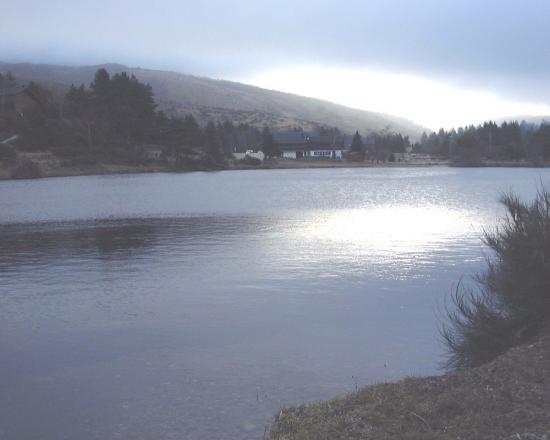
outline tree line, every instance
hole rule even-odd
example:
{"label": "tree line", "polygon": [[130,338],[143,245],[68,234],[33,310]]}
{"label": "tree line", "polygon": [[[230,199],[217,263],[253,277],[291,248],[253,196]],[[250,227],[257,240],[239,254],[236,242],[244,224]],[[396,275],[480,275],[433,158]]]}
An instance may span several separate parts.
{"label": "tree line", "polygon": [[404,153],[411,149],[411,142],[408,136],[384,130],[378,133],[373,133],[366,142],[357,130],[353,137],[350,148],[351,154],[349,159],[361,161],[368,160],[372,162],[379,162],[396,161],[396,153]]}
{"label": "tree line", "polygon": [[[27,84],[27,94],[30,88],[38,105],[22,114],[16,114],[12,108],[0,108],[0,120],[5,131],[20,133],[19,146],[31,150],[49,149],[62,156],[83,158],[106,157],[123,161],[138,161],[143,159],[143,148],[157,146],[181,164],[194,160],[199,162],[197,166],[222,167],[232,151],[259,146],[269,158],[279,153],[272,132],[267,126],[262,129],[245,124],[236,125],[230,121],[219,123],[210,122],[204,126],[200,125],[191,114],[182,117],[168,116],[157,108],[151,86],[142,83],[134,76],[124,72],[111,75],[104,69],[98,69],[89,87],[82,84],[78,86],[72,85],[61,100],[61,104],[56,105],[51,93],[36,83]],[[11,75],[0,76],[0,89],[15,86],[17,80]]]}
{"label": "tree line", "polygon": [[[134,161],[143,159],[143,150],[148,146],[157,145],[182,164],[194,157],[204,165],[220,167],[235,149],[244,150],[253,146],[263,150],[267,157],[276,157],[279,153],[273,134],[267,126],[262,129],[245,124],[236,125],[229,121],[200,125],[191,114],[182,117],[168,116],[157,108],[151,86],[142,83],[134,76],[124,72],[111,75],[104,69],[99,69],[90,85],[71,86],[61,100],[55,100],[50,92],[37,83],[28,83],[25,90],[37,104],[36,108],[27,110],[24,114],[17,112],[6,93],[17,86],[17,80],[10,74],[0,75],[0,135],[16,132],[20,135],[20,146],[29,149],[53,149],[58,155],[94,161],[93,157],[107,156],[111,159]],[[535,124],[515,121],[502,123],[486,122],[481,125],[423,134],[418,142],[412,143],[408,136],[383,130],[364,139],[357,131],[352,139],[350,159],[378,162],[392,161],[401,153],[411,150],[416,153],[424,153],[458,163],[469,164],[490,160],[544,162],[550,160],[550,123]],[[329,127],[321,127],[320,135],[334,134]]]}
{"label": "tree line", "polygon": [[485,160],[503,160],[507,161],[526,160],[536,162],[546,161],[550,160],[550,124],[543,121],[541,124],[535,124],[524,121],[503,122],[500,124],[490,121],[478,126],[461,127],[457,129],[447,130],[442,129],[429,135],[424,133],[419,141],[413,145],[413,151],[419,153],[425,153],[443,158],[447,158],[458,163],[476,163]]}

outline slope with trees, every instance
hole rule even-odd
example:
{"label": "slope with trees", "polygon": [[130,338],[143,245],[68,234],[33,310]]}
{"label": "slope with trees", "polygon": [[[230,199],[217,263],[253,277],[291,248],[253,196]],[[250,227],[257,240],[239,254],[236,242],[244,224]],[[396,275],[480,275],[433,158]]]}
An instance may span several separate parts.
{"label": "slope with trees", "polygon": [[[158,110],[151,87],[141,82],[134,76],[124,72],[111,75],[104,69],[98,69],[90,85],[71,85],[63,98],[62,105],[56,105],[52,94],[40,84],[19,82],[13,75],[0,76],[3,85],[2,104],[0,111],[0,124],[2,139],[12,136],[13,142],[0,145],[0,160],[5,157],[4,165],[13,169],[12,177],[32,177],[41,173],[20,158],[45,157],[63,167],[103,167],[110,165],[133,167],[151,167],[150,153],[160,154],[163,159],[163,166],[157,161],[151,169],[218,169],[226,167],[231,152],[260,144],[267,148],[269,156],[277,155],[277,149],[270,130],[267,126],[262,129],[244,124],[235,125],[231,120],[220,123],[210,122],[202,127],[192,115],[168,117],[163,111]],[[34,104],[21,113],[13,104],[12,94],[18,101],[23,95]],[[8,85],[14,93],[8,93]],[[21,152],[19,159],[16,150]]]}
{"label": "slope with trees", "polygon": [[158,108],[168,115],[183,117],[191,113],[202,126],[209,121],[220,122],[231,119],[236,125],[245,124],[261,128],[265,125],[277,130],[301,127],[306,131],[311,131],[323,126],[335,126],[344,132],[353,133],[359,127],[369,132],[374,132],[386,129],[418,139],[424,128],[406,119],[378,113],[354,109],[326,101],[261,88],[240,83],[194,76],[173,72],[136,68],[115,64],[95,66],[62,66],[24,63],[18,64],[0,63],[0,71],[11,71],[18,77],[42,83],[53,90],[56,95],[73,84],[90,84],[98,68],[103,68],[114,74],[125,72],[136,77],[139,81],[150,84],[156,97]]}

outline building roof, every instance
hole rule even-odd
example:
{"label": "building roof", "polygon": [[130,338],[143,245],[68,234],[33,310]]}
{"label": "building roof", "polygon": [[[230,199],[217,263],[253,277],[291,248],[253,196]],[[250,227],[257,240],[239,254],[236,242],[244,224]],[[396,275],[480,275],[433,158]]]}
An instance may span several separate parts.
{"label": "building roof", "polygon": [[279,131],[274,133],[274,139],[276,143],[280,146],[303,146],[306,139],[306,135],[301,131],[296,131]]}
{"label": "building roof", "polygon": [[274,133],[275,142],[278,144],[280,150],[284,151],[301,150],[323,150],[346,149],[348,145],[348,136],[339,134],[338,135],[330,134],[325,135],[315,134],[311,134],[300,131],[282,131]]}

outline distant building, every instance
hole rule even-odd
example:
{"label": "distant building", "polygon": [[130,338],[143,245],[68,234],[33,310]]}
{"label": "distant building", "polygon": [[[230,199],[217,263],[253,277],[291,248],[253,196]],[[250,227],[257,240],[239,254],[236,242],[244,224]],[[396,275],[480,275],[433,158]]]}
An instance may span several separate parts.
{"label": "distant building", "polygon": [[283,159],[287,159],[294,160],[303,157],[303,153],[305,148],[306,137],[303,131],[291,130],[293,131],[280,131],[274,133],[274,139],[277,145]]}
{"label": "distant building", "polygon": [[428,162],[432,160],[432,158],[430,154],[418,153],[410,153],[409,155],[409,159],[410,161],[421,162]]}
{"label": "distant building", "polygon": [[405,152],[394,152],[392,153],[393,159],[393,161],[398,162],[405,162],[410,160],[409,154]]}
{"label": "distant building", "polygon": [[306,159],[309,160],[341,160],[347,150],[345,135],[310,135],[300,131],[287,131],[283,132],[277,132],[273,135],[283,159],[294,160]]}
{"label": "distant building", "polygon": [[251,149],[249,149],[244,152],[235,152],[233,153],[233,157],[237,160],[243,160],[247,158],[248,157],[255,159],[257,159],[263,162],[265,158],[265,154],[260,150],[255,151]]}
{"label": "distant building", "polygon": [[21,116],[30,111],[41,109],[40,100],[35,96],[30,88],[25,84],[23,85],[16,85],[9,88],[3,89],[0,88],[0,113],[9,111]]}

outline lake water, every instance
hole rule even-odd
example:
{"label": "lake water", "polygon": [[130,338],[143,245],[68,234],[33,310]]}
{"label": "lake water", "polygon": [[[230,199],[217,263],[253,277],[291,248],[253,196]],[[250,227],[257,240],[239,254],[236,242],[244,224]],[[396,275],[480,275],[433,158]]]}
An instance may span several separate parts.
{"label": "lake water", "polygon": [[0,182],[0,439],[258,439],[280,406],[327,398],[372,382],[436,373],[444,351],[438,340],[436,312],[461,277],[481,269],[486,251],[479,242],[482,227],[493,225],[503,213],[497,202],[500,193],[511,188],[524,197],[531,197],[541,179],[550,179],[550,169],[465,169],[440,168],[284,170],[82,177]]}

